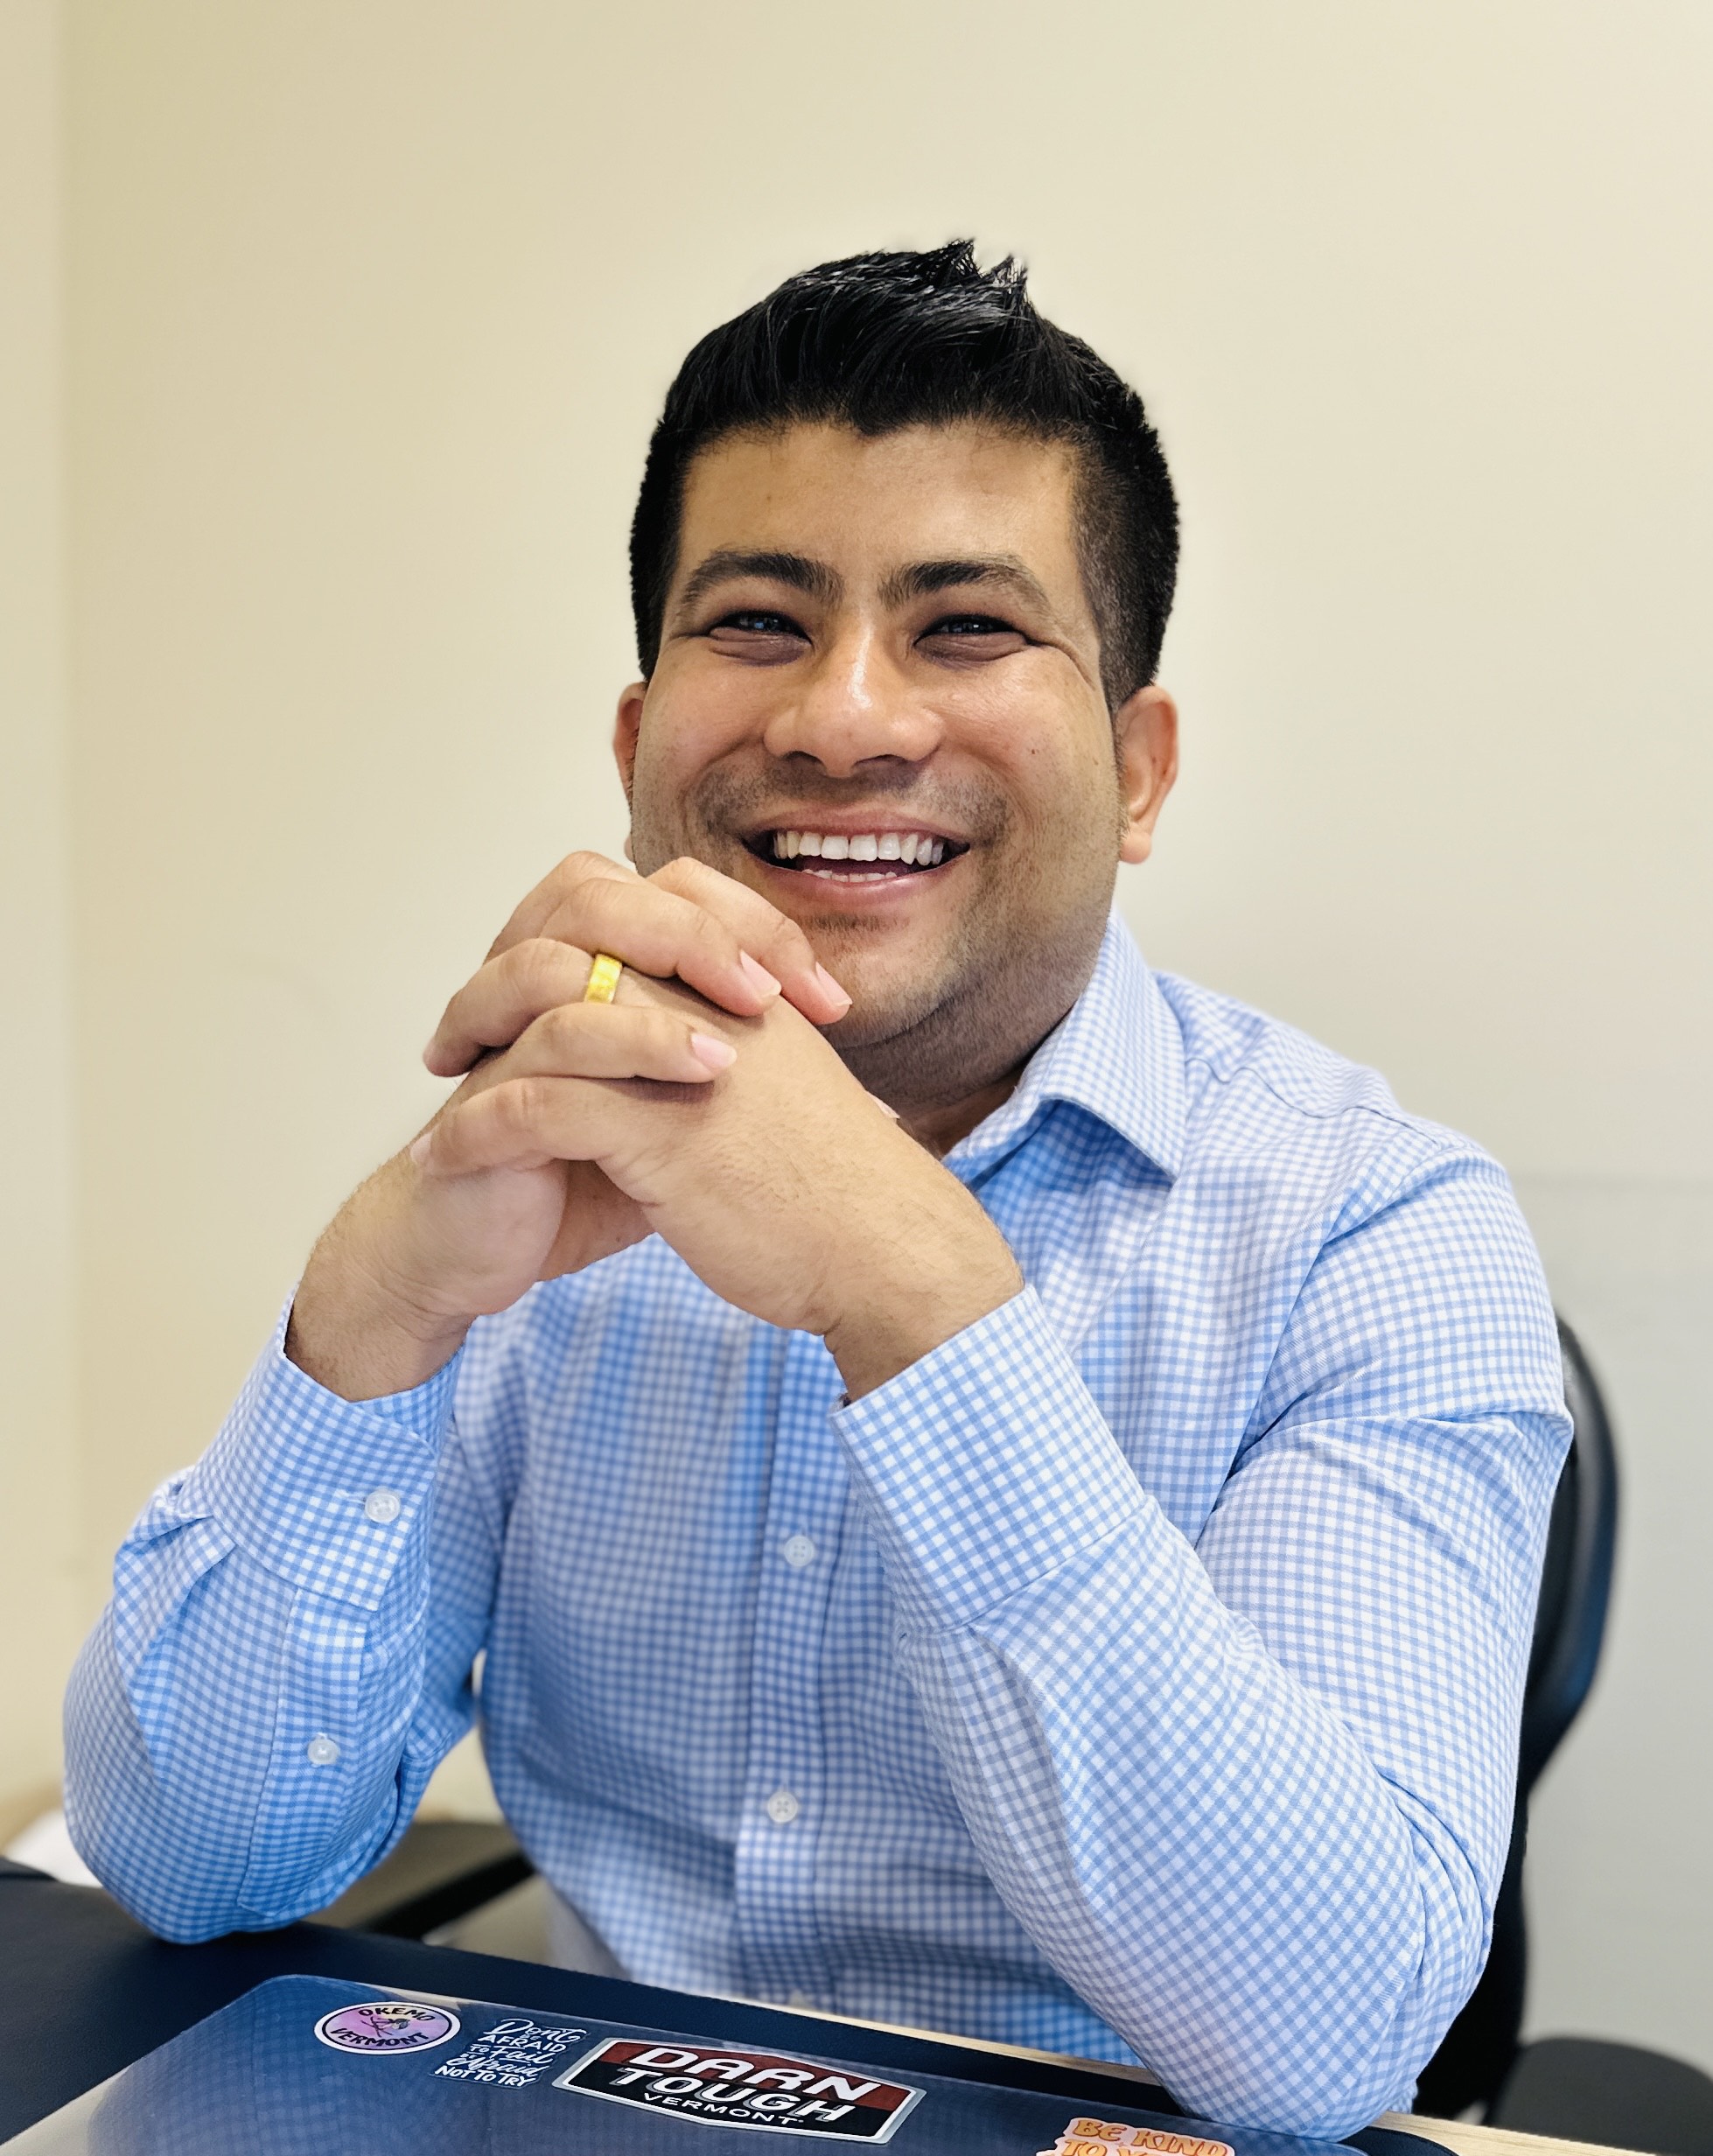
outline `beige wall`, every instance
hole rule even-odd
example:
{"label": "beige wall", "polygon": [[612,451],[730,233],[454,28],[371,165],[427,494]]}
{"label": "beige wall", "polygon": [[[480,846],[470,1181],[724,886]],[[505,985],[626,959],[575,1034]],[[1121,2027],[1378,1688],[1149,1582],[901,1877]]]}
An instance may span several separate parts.
{"label": "beige wall", "polygon": [[53,10],[45,0],[9,0],[0,10],[0,1007],[6,1014],[6,1043],[0,1062],[0,1619],[6,1675],[0,1722],[0,1836],[57,1776],[59,1694],[76,1632],[77,1453],[73,1409],[70,982],[64,752],[59,173],[61,165],[59,57]]}
{"label": "beige wall", "polygon": [[[1669,1563],[1626,1562],[1608,1677],[1542,1807],[1540,2007],[1558,2024],[1652,2037],[1713,2063],[1713,1986],[1690,1951],[1713,1924],[1713,1886],[1693,1816],[1713,1740],[1686,1711],[1713,1641],[1690,1526],[1706,1494],[1697,1335],[1713,1312],[1713,1033],[1704,805],[1713,788],[1708,638],[1713,18],[1698,0],[1264,5],[1074,0],[1045,17],[1013,1],[570,8],[561,0],[309,0],[228,9],[194,0],[67,0],[69,485],[86,1596],[150,1481],[206,1441],[325,1213],[434,1096],[413,1060],[443,1000],[523,885],[571,844],[618,844],[623,823],[605,746],[612,694],[629,672],[622,543],[642,445],[669,371],[691,337],[809,258],[967,230],[1029,256],[1042,302],[1129,370],[1155,405],[1186,500],[1186,571],[1166,668],[1186,707],[1186,771],[1157,858],[1123,899],[1154,957],[1255,999],[1387,1068],[1408,1103],[1471,1129],[1520,1170],[1556,1276],[1612,1378],[1639,1523],[1676,1518]],[[1649,1761],[1641,1836],[1621,1837],[1640,1700],[1676,1728]],[[1682,1256],[1654,1331],[1632,1324],[1668,1227]]]}

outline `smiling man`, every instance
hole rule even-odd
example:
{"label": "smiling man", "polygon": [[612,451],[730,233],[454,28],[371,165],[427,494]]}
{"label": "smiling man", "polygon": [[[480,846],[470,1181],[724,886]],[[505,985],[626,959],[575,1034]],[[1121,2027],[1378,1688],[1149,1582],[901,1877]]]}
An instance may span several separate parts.
{"label": "smiling man", "polygon": [[1520,1702],[1547,1510],[1567,1434],[1552,1314],[1503,1174],[1465,1140],[1402,1114],[1379,1079],[1250,1011],[1148,969],[1110,910],[1118,864],[1143,860],[1176,766],[1176,711],[1154,676],[1175,573],[1176,509],[1157,440],[1133,392],[1029,304],[1021,275],[956,246],[814,270],[702,341],[680,371],[651,450],[632,538],[641,679],[620,696],[616,739],[635,867],[574,855],[525,900],[434,1033],[430,1068],[462,1082],[433,1124],[354,1195],[315,1250],[283,1327],[210,1452],[156,1495],[126,1543],[68,1703],[68,1813],[89,1863],[148,1923],[177,1938],[283,1922],[328,1902],[401,1835],[435,1765],[479,1712],[496,1793],[539,1868],[634,1977],[1145,2064],[1201,2114],[1336,2133],[1401,2102],[1477,1977],[1507,1849]]}

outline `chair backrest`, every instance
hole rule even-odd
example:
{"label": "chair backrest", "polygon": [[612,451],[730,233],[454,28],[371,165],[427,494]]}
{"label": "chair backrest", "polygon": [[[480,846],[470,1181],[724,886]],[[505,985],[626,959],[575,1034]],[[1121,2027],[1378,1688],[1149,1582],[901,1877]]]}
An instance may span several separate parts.
{"label": "chair backrest", "polygon": [[1588,1697],[1604,1638],[1615,1549],[1618,1501],[1617,1466],[1609,1418],[1585,1354],[1572,1330],[1560,1320],[1558,1327],[1572,1438],[1554,1496],[1523,1707],[1512,1842],[1494,1911],[1491,1952],[1479,1984],[1419,2079],[1417,2109],[1449,2118],[1494,2098],[1516,2059],[1527,1976],[1527,1939],[1521,1884],[1529,1791]]}
{"label": "chair backrest", "polygon": [[1615,1552],[1619,1500],[1617,1464],[1609,1418],[1587,1357],[1571,1327],[1558,1320],[1567,1405],[1572,1419],[1572,1440],[1555,1494],[1524,1699],[1519,1764],[1519,1798],[1525,1799],[1586,1699],[1598,1665],[1607,1616]]}

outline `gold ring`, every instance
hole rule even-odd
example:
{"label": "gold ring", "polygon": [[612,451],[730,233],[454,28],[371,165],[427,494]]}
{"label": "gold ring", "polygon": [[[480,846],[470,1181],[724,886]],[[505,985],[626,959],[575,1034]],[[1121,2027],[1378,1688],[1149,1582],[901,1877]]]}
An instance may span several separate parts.
{"label": "gold ring", "polygon": [[584,1002],[609,1004],[613,1001],[622,970],[622,961],[608,954],[598,952],[593,956],[591,971],[583,998]]}

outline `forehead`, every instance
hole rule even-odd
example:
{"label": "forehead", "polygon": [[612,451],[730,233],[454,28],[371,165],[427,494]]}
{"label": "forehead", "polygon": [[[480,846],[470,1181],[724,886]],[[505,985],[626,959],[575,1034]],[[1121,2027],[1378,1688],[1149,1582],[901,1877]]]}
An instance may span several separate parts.
{"label": "forehead", "polygon": [[674,582],[677,584],[715,550],[786,551],[828,562],[854,585],[909,562],[1011,554],[1024,561],[1049,592],[1071,598],[1080,585],[1074,527],[1075,458],[1068,446],[1022,437],[975,422],[944,426],[915,426],[873,438],[836,424],[808,423],[725,437],[698,454],[688,474]]}

